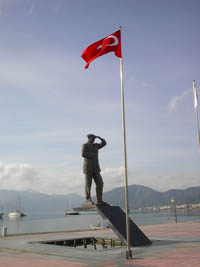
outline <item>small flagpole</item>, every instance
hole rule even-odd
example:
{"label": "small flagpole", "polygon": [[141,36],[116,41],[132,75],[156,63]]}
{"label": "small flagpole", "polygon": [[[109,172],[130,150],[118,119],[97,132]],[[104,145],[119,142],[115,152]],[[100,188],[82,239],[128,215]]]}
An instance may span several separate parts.
{"label": "small flagpole", "polygon": [[[126,220],[126,235],[127,239],[126,246],[126,258],[128,259],[132,259],[132,252],[130,248],[130,233],[129,214],[129,210],[128,191],[128,184],[127,165],[127,161],[126,142],[126,136],[125,117],[125,113],[124,94],[124,89],[123,70],[123,58],[120,58],[120,71],[121,89],[121,100],[122,118],[122,124],[123,138],[123,142],[124,160],[124,170],[125,188],[125,202]],[[120,30],[121,32],[122,28],[120,25]]]}
{"label": "small flagpole", "polygon": [[197,132],[198,141],[199,153],[200,151],[200,136],[199,123],[198,108],[198,102],[197,93],[197,89],[195,84],[195,80],[193,80],[193,85],[194,99],[195,107],[194,105],[196,116]]}

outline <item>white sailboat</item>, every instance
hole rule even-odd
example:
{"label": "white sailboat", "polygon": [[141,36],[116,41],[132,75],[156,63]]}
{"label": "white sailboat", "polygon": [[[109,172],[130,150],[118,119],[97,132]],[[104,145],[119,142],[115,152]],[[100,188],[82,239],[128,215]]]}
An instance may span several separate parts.
{"label": "white sailboat", "polygon": [[12,212],[8,213],[8,217],[11,218],[18,218],[26,216],[27,215],[19,210],[15,210]]}
{"label": "white sailboat", "polygon": [[11,218],[20,218],[25,216],[27,215],[23,212],[19,210],[21,210],[21,203],[19,198],[18,197],[18,201],[19,205],[18,203],[19,209],[17,209],[9,213],[8,212],[8,217]]}
{"label": "white sailboat", "polygon": [[71,206],[71,199],[70,201],[70,210],[65,212],[66,215],[79,215],[80,213],[79,212],[72,209]]}

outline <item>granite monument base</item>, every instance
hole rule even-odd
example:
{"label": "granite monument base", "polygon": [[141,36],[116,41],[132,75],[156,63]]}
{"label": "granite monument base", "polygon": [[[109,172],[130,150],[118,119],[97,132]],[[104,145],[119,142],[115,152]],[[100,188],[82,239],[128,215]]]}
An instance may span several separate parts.
{"label": "granite monument base", "polygon": [[[121,240],[123,242],[126,244],[126,215],[124,211],[119,207],[118,206],[100,205],[96,205],[97,212],[104,218],[110,227],[118,236]],[[129,217],[130,231],[130,243],[131,247],[135,247],[142,246],[151,245],[152,243],[148,238],[139,228]]]}

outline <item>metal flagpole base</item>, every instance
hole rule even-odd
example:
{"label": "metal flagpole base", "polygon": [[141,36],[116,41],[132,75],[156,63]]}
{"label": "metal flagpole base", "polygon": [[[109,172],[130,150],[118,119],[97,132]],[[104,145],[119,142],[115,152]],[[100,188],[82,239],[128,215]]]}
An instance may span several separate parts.
{"label": "metal flagpole base", "polygon": [[132,259],[132,252],[133,251],[130,250],[126,251],[126,259]]}

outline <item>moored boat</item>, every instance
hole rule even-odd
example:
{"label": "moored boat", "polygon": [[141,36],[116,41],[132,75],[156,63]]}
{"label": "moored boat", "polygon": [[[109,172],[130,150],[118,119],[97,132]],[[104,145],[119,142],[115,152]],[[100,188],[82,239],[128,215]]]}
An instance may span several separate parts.
{"label": "moored boat", "polygon": [[74,210],[71,206],[72,206],[71,203],[71,199],[70,202],[70,209],[64,213],[67,215],[79,215],[80,213],[79,212]]}
{"label": "moored boat", "polygon": [[75,211],[72,209],[73,210],[66,211],[65,214],[68,215],[77,215],[81,214],[77,211]]}
{"label": "moored boat", "polygon": [[26,216],[26,214],[18,210],[15,210],[15,211],[8,213],[8,217],[11,218],[17,218]]}

